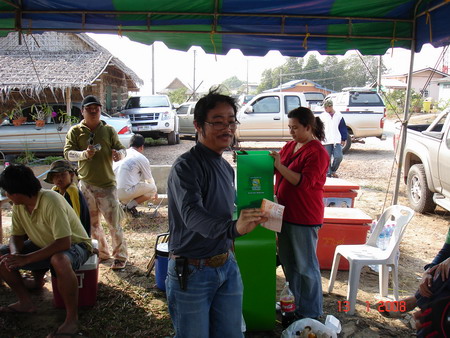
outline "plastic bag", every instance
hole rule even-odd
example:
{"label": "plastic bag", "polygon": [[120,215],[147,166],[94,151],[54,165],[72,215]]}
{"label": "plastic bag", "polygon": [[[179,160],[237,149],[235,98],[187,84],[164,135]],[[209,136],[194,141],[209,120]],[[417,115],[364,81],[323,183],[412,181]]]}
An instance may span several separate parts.
{"label": "plastic bag", "polygon": [[[339,325],[335,324],[331,327],[327,326],[316,320],[308,318],[301,319],[294,322],[287,328],[282,332],[281,338],[291,338],[296,337],[296,332],[301,331],[308,326],[312,328],[312,332],[316,333],[320,331],[325,334],[329,337],[333,338],[337,338],[336,326],[340,328],[339,320],[333,317],[339,324]],[[330,320],[326,321],[330,323]],[[336,322],[333,319],[332,322]]]}

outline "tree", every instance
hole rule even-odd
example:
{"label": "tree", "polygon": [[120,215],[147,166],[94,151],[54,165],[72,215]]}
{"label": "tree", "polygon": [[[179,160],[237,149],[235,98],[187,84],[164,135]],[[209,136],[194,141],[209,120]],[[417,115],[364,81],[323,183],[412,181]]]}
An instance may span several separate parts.
{"label": "tree", "polygon": [[173,105],[174,102],[175,103],[180,104],[186,101],[187,97],[186,90],[186,88],[179,88],[169,93],[168,94],[169,97]]}
{"label": "tree", "polygon": [[223,81],[222,84],[228,88],[231,91],[239,89],[243,83],[245,82],[238,79],[237,76],[233,76]]}

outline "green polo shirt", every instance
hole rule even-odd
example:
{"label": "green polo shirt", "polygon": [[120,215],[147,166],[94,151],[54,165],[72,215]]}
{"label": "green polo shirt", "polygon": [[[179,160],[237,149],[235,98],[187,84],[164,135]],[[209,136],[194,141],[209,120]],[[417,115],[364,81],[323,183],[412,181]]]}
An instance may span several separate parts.
{"label": "green polo shirt", "polygon": [[450,245],[450,228],[449,228],[446,238],[445,243]]}
{"label": "green polo shirt", "polygon": [[64,149],[64,154],[66,158],[69,150],[83,151],[88,148],[91,131],[94,135],[93,144],[100,144],[102,148],[90,159],[84,160],[78,162],[78,175],[80,179],[94,186],[104,188],[111,187],[116,185],[115,176],[112,167],[112,150],[126,149],[120,142],[117,133],[112,126],[108,125],[103,121],[92,131],[86,126],[84,120],[72,127],[67,134]]}
{"label": "green polo shirt", "polygon": [[62,195],[54,191],[46,190],[41,190],[38,194],[36,206],[31,214],[27,210],[25,205],[14,205],[12,209],[12,230],[11,234],[15,236],[22,236],[27,235],[30,240],[39,247],[43,248],[54,242],[55,240],[70,236],[72,244],[83,242],[87,244],[89,250],[92,251],[92,246],[91,241],[81,223],[80,219],[72,208]]}

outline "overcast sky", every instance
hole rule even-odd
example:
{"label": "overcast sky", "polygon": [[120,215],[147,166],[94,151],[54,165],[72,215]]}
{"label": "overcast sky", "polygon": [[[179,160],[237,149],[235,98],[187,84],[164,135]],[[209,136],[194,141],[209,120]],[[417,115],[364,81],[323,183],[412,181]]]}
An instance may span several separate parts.
{"label": "overcast sky", "polygon": [[[183,81],[187,86],[192,87],[194,82],[194,49],[195,51],[195,84],[197,88],[202,83],[200,89],[205,91],[212,85],[220,83],[224,80],[235,75],[242,81],[247,81],[247,73],[249,83],[259,83],[262,73],[265,69],[277,67],[285,62],[285,58],[278,51],[272,51],[263,57],[246,57],[238,50],[232,50],[226,56],[206,54],[200,47],[192,47],[187,53],[168,49],[163,43],[157,42],[155,46],[155,90],[158,91],[164,88],[176,77]],[[144,81],[144,85],[141,89],[141,94],[151,94],[152,90],[151,46],[131,41],[128,38],[105,34],[88,34],[134,71]],[[407,73],[409,66],[409,60],[410,52],[396,47],[393,51],[389,50],[383,58],[384,63],[391,73]],[[441,52],[441,48],[436,49],[429,45],[425,45],[420,53],[415,54],[414,66],[415,70],[427,67],[435,67],[437,61]],[[316,53],[319,59],[323,57]]]}

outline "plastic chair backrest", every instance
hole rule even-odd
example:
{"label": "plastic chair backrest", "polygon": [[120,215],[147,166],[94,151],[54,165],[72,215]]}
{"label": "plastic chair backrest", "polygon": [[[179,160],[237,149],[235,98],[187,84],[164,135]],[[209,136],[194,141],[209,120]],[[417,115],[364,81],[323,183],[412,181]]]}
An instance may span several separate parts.
{"label": "plastic chair backrest", "polygon": [[389,242],[385,250],[387,256],[391,256],[393,252],[395,252],[399,245],[404,233],[406,226],[414,215],[414,211],[410,208],[405,206],[399,205],[393,205],[386,209],[379,219],[375,228],[366,243],[368,245],[376,247],[377,245],[377,240],[386,223],[391,222],[394,224],[394,229],[389,239]]}

